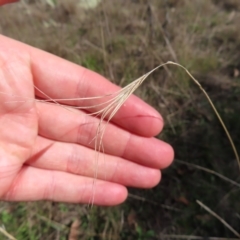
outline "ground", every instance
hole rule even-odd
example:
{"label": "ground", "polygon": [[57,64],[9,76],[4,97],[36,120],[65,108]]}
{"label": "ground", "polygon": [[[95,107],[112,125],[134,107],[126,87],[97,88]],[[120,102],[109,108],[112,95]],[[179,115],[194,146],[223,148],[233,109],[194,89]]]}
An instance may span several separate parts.
{"label": "ground", "polygon": [[[99,72],[120,86],[124,86],[160,64],[170,60],[182,64],[197,78],[211,97],[226,125],[238,149],[240,149],[240,33],[239,29],[240,15],[240,0],[234,0],[117,0],[104,0],[94,9],[85,9],[76,5],[77,1],[45,1],[24,1],[18,4],[0,8],[0,29],[1,33],[45,50]],[[77,219],[78,239],[135,239],[207,239],[207,237],[216,237],[226,239],[236,237],[221,221],[201,207],[195,200],[200,201],[216,213],[238,232],[240,232],[239,169],[230,144],[219,122],[203,94],[185,72],[175,66],[167,66],[151,75],[145,83],[137,90],[136,94],[160,111],[165,120],[165,129],[158,137],[172,144],[175,150],[175,161],[170,168],[164,170],[161,183],[152,190],[129,189],[130,194],[126,203],[118,207],[104,208],[82,206],[48,202],[30,203],[0,203],[0,225],[19,240],[32,239],[67,239],[71,225]],[[230,182],[214,174],[211,170],[235,181]],[[2,234],[0,239],[7,239]]]}

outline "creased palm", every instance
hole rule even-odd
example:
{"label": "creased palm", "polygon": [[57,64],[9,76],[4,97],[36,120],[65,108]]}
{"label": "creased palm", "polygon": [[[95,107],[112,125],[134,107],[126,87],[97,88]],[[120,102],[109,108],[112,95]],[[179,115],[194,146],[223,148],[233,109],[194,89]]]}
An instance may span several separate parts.
{"label": "creased palm", "polygon": [[[101,76],[91,71],[47,53],[2,36],[0,36],[0,172],[0,199],[11,201],[21,201],[48,200],[79,203],[88,203],[93,200],[94,204],[105,205],[113,205],[118,204],[125,200],[127,193],[126,186],[146,188],[155,186],[160,181],[160,169],[169,165],[173,158],[172,148],[167,144],[152,137],[162,129],[163,123],[162,119],[156,111],[135,96],[130,97],[124,105],[117,113],[107,127],[103,139],[104,153],[95,154],[93,140],[97,130],[99,119],[88,115],[84,111],[76,110],[68,110],[55,104],[50,104],[32,101],[36,97],[45,99],[49,96],[54,99],[83,98],[115,92],[120,89]],[[81,106],[102,103],[100,98],[93,101],[67,101],[62,103]],[[100,105],[96,107],[87,111],[99,111]],[[34,90],[34,85],[46,94]]]}

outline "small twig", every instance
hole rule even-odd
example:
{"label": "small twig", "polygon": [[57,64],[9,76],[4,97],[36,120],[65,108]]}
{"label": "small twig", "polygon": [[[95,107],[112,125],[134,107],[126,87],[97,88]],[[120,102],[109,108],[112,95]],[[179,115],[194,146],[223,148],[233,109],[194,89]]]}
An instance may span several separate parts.
{"label": "small twig", "polygon": [[53,228],[57,230],[64,230],[69,229],[69,227],[65,225],[52,220],[46,217],[39,214],[37,214],[37,216],[38,218],[46,223]]}
{"label": "small twig", "polygon": [[14,240],[18,240],[10,234],[3,228],[0,226],[0,232],[7,237],[9,238],[7,239]]}
{"label": "small twig", "polygon": [[236,236],[239,238],[240,238],[240,234],[234,229],[222,218],[217,214],[214,212],[208,207],[201,202],[202,201],[196,200],[196,202],[208,212],[213,216],[216,218],[226,227]]}
{"label": "small twig", "polygon": [[210,169],[204,168],[206,167],[199,166],[195,164],[190,163],[180,160],[176,159],[178,160],[175,160],[177,164],[178,163],[190,166],[203,171],[207,172],[216,176],[227,182],[231,183],[231,184],[236,186],[240,188],[240,183],[238,183],[234,181],[233,180],[228,178],[221,174],[217,173],[217,172]]}
{"label": "small twig", "polygon": [[179,212],[182,210],[169,206],[164,204],[160,204],[154,201],[150,200],[147,199],[133,194],[131,194],[129,192],[128,197],[130,197],[140,201],[147,202],[154,205],[160,205],[162,208],[173,211]]}

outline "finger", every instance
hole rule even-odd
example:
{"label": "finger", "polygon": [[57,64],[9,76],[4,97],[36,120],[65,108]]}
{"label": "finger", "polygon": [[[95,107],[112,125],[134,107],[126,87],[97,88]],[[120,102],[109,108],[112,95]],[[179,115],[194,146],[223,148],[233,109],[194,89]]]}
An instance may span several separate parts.
{"label": "finger", "polygon": [[48,200],[60,202],[81,203],[91,203],[99,205],[116,205],[121,203],[127,198],[127,192],[126,188],[120,185],[99,180],[93,181],[93,179],[79,176],[63,172],[39,169],[27,166],[22,168],[8,192],[3,196],[3,200],[10,201],[27,201]]}
{"label": "finger", "polygon": [[30,159],[25,163],[34,167],[51,170],[63,171],[70,173],[113,182],[127,186],[143,188],[151,188],[158,184],[160,180],[160,172],[159,170],[146,167],[130,162],[121,158],[105,154],[96,155],[95,151],[85,147],[75,144],[70,144],[59,142],[54,142],[41,137],[38,137]]}
{"label": "finger", "polygon": [[[80,144],[93,149],[95,148],[95,143],[94,139],[96,135],[99,122],[99,120],[79,111],[69,111],[61,107],[42,103],[38,103],[37,106],[39,113],[39,133],[40,135],[53,140]],[[165,142],[152,138],[141,137],[130,133],[118,127],[111,124],[108,124],[104,133],[102,141],[105,153],[121,157],[138,163],[139,164],[154,168],[164,168],[171,164],[174,154],[171,146]],[[97,150],[102,150],[102,148],[99,149],[97,145]]]}
{"label": "finger", "polygon": [[[20,52],[30,52],[32,63],[32,69],[35,85],[45,93],[52,98],[73,98],[97,96],[117,92],[120,88],[115,85],[96,73],[60,58],[8,38],[1,36],[1,46],[8,48],[10,44],[11,47],[16,49]],[[135,96],[131,96],[113,118],[113,122],[122,127],[134,133],[148,137],[157,135],[161,130],[163,126],[163,121],[159,113],[147,104]],[[83,105],[99,104],[103,100],[99,99],[96,101],[90,101],[79,102]],[[99,109],[99,107],[97,107],[91,111],[95,111]],[[149,126],[147,128],[143,126]]]}

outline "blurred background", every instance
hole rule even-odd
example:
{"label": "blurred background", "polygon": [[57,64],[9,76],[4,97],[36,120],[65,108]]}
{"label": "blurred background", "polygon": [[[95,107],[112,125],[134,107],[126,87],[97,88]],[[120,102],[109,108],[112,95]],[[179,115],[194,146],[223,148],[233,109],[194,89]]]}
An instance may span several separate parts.
{"label": "blurred background", "polygon": [[[211,97],[227,126],[238,150],[240,150],[240,0],[84,0],[26,0],[19,3],[4,6],[0,8],[0,33],[49,52],[98,72],[120,86],[124,86],[160,64],[170,60],[182,64],[197,78]],[[205,97],[184,71],[174,66],[167,66],[152,74],[138,90],[136,94],[161,112],[165,120],[165,129],[158,137],[172,144],[175,150],[176,159],[172,166],[164,171],[160,185],[150,190],[129,189],[130,195],[126,203],[116,207],[94,207],[48,202],[26,203],[0,203],[0,225],[19,240],[46,239],[44,240],[109,239],[139,240],[148,239],[210,239],[227,239],[237,237],[220,221],[196,203],[198,199],[232,226],[236,231],[240,232],[240,180],[237,162],[227,138]],[[231,182],[216,175],[216,172],[234,181]],[[75,231],[75,237],[69,238],[70,231]],[[0,235],[0,239],[8,239],[4,236]]]}

